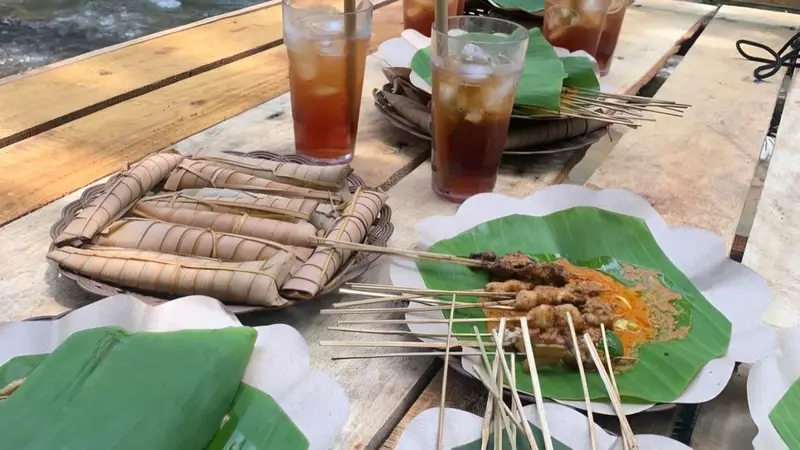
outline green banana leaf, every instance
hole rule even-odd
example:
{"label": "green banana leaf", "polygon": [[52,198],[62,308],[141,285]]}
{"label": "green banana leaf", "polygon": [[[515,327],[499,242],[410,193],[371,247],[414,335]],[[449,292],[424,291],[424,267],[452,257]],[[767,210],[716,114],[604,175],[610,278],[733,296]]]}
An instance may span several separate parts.
{"label": "green banana leaf", "polygon": [[[532,448],[525,434],[517,429],[516,438],[516,449],[523,450]],[[544,439],[541,430],[533,424],[529,422],[534,439],[539,449],[544,449]],[[454,448],[453,450],[481,450],[481,438],[477,440]],[[501,445],[503,450],[512,450],[511,439],[508,435],[507,431],[503,429],[502,436],[502,440]],[[554,450],[572,450],[567,446],[553,437],[552,442]],[[494,449],[494,432],[489,437],[487,449]]]}
{"label": "green banana leaf", "polygon": [[[244,383],[240,383],[231,404],[227,405],[227,418],[220,428],[218,422],[210,429],[210,433],[216,433],[206,447],[197,447],[206,450],[266,450],[279,447],[286,450],[307,450],[309,446],[307,439],[271,396]],[[24,355],[13,358],[0,367],[0,388],[18,379],[29,377],[40,364],[51,355],[45,354],[40,355]],[[72,355],[79,357],[89,354],[96,350],[101,342],[109,335],[102,331],[95,331],[94,339],[83,339],[70,341]],[[126,379],[119,379],[117,390],[126,385]],[[95,330],[107,330],[113,334],[117,332],[117,328],[100,328]],[[162,338],[170,336],[171,332],[157,334]],[[174,411],[170,414],[177,416],[183,413]],[[31,379],[24,382],[30,386]],[[5,448],[0,441],[0,449]]]}
{"label": "green banana leaf", "polygon": [[292,450],[306,450],[309,446],[307,439],[271,396],[242,382],[239,388],[230,411],[228,414],[229,418],[218,432],[205,450],[269,450],[273,449]]}
{"label": "green banana leaf", "polygon": [[790,450],[800,450],[800,380],[798,378],[771,411],[769,415],[769,419],[784,442]]}
{"label": "green banana leaf", "polygon": [[[520,106],[545,109],[551,111],[559,111],[562,85],[593,90],[598,90],[600,86],[592,65],[586,57],[571,57],[559,58],[552,46],[546,40],[539,29],[535,28],[530,30],[530,37],[526,53],[523,71],[515,93],[515,105]],[[432,86],[431,59],[430,48],[426,47],[416,52],[411,61],[411,70]],[[487,35],[480,33],[480,37],[485,39]]]}
{"label": "green banana leaf", "polygon": [[38,355],[25,355],[16,357],[11,359],[7,363],[0,367],[0,389],[8,385],[13,381],[27,377],[29,373],[33,371],[48,355],[46,354],[42,354]]}
{"label": "green banana leaf", "polygon": [[[682,272],[674,266],[657,244],[643,220],[591,207],[577,207],[540,217],[513,215],[483,223],[452,238],[435,243],[429,251],[463,256],[471,253],[492,250],[501,255],[514,251],[521,251],[539,259],[566,258],[574,264],[597,268],[622,281],[624,277],[619,268],[620,261],[660,272],[665,285],[683,297],[672,305],[682,311],[679,320],[691,325],[685,339],[646,343],[639,348],[639,360],[633,368],[618,375],[616,381],[623,400],[628,403],[662,403],[674,401],[685,389],[706,363],[725,354],[730,341],[731,323],[709,303]],[[488,276],[459,265],[419,261],[418,268],[427,287],[433,289],[481,289],[488,281]],[[561,400],[581,400],[583,395],[578,372],[551,368],[540,368],[539,373],[543,396]],[[609,397],[598,374],[590,372],[587,376],[591,399],[605,400]],[[516,368],[518,390],[532,392],[531,376],[523,371],[521,362]],[[482,310],[457,310],[456,317],[485,317]],[[458,323],[453,325],[453,332],[472,333],[472,323]],[[465,297],[462,301],[477,302],[476,298]],[[449,311],[442,314],[449,318]]]}
{"label": "green banana leaf", "polygon": [[544,8],[545,4],[544,0],[492,0],[496,5],[508,10],[521,10],[533,14],[542,11]]}

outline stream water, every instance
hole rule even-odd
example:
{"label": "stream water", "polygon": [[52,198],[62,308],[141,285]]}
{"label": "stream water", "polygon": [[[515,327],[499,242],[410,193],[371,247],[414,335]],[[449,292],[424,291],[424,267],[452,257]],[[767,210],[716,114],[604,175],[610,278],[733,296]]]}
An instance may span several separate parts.
{"label": "stream water", "polygon": [[0,78],[87,52],[188,23],[207,17],[239,9],[266,0],[0,0]]}

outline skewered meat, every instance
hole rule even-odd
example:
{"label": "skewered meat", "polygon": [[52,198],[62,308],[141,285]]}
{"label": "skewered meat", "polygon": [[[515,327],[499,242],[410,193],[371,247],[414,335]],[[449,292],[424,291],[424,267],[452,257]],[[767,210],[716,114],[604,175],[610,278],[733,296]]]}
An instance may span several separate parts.
{"label": "skewered meat", "polygon": [[549,305],[539,305],[528,312],[526,316],[531,327],[534,328],[546,329],[551,328],[555,325],[554,315],[555,311],[554,307]]}
{"label": "skewered meat", "polygon": [[574,283],[569,284],[567,287],[572,293],[583,296],[588,297],[593,297],[598,295],[606,290],[602,285],[594,281],[579,281]]}
{"label": "skewered meat", "polygon": [[569,330],[569,325],[567,315],[571,317],[576,333],[582,333],[586,328],[586,324],[583,316],[576,306],[569,304],[562,304],[554,307],[555,313],[555,326],[563,330]]}
{"label": "skewered meat", "polygon": [[534,285],[518,280],[509,280],[501,282],[492,282],[488,283],[485,287],[485,292],[511,292],[509,293],[519,292],[528,289],[532,289]]}
{"label": "skewered meat", "polygon": [[534,261],[521,252],[512,252],[500,257],[492,252],[470,254],[469,258],[489,263],[486,267],[480,268],[488,271],[501,280],[515,279],[533,283],[539,285],[564,286],[566,282],[566,276],[564,267],[558,264],[550,262],[540,262]]}
{"label": "skewered meat", "polygon": [[599,328],[601,324],[610,327],[613,325],[613,315],[614,311],[612,306],[598,299],[594,298],[587,301],[583,308],[583,317],[587,325],[591,327]]}
{"label": "skewered meat", "polygon": [[586,300],[584,297],[575,295],[570,289],[550,286],[536,286],[531,290],[523,290],[518,292],[515,298],[514,307],[519,310],[529,310],[539,305],[559,305],[564,303],[579,304],[583,304]]}

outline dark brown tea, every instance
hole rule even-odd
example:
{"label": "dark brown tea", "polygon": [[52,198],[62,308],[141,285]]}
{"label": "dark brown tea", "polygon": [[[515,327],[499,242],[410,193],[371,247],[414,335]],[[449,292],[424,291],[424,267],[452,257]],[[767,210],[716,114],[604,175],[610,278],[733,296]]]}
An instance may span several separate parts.
{"label": "dark brown tea", "polygon": [[610,69],[611,63],[617,44],[627,7],[627,0],[613,0],[612,5],[605,19],[597,51],[596,58],[601,76],[607,75]]}
{"label": "dark brown tea", "polygon": [[433,156],[432,160],[433,188],[437,194],[452,201],[461,202],[473,195],[492,191],[496,183],[497,173],[505,144],[519,72],[499,73],[490,65],[447,60],[441,65],[433,64]]}

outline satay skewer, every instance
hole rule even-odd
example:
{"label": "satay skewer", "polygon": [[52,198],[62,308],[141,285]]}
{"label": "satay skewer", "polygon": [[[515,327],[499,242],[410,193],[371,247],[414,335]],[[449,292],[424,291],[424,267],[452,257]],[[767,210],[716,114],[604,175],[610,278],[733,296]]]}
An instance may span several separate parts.
{"label": "satay skewer", "polygon": [[[364,354],[337,356],[332,356],[330,360],[370,359],[391,358],[414,357],[443,357],[445,352],[437,351],[431,351],[429,352],[409,352],[387,353]],[[475,352],[451,351],[449,356],[476,356]],[[495,355],[495,352],[488,352],[487,355]],[[525,354],[516,353],[521,356]]]}
{"label": "satay skewer", "polygon": [[412,259],[427,260],[437,262],[444,262],[479,268],[487,268],[491,265],[485,261],[445,254],[406,249],[400,249],[361,244],[318,237],[311,237],[307,240],[312,244],[346,250],[367,252],[372,253],[406,257]]}
{"label": "satay skewer", "polygon": [[[350,314],[376,314],[390,312],[418,313],[422,312],[441,311],[450,309],[450,306],[444,305],[421,307],[392,307],[378,308],[326,309],[320,310],[320,314],[325,315]],[[467,309],[509,310],[514,310],[512,306],[496,305],[490,305],[484,306],[479,303],[467,303],[465,304],[456,304],[452,305],[456,310]]]}
{"label": "satay skewer", "polygon": [[447,338],[445,343],[445,353],[444,358],[445,360],[443,372],[440,400],[440,405],[438,421],[437,446],[438,450],[443,450],[443,432],[446,400],[446,396],[450,353],[453,346],[451,341],[452,337],[452,321],[454,317],[454,312],[456,297],[457,296],[453,295],[450,310]]}
{"label": "satay skewer", "polygon": [[584,342],[604,384],[611,400],[612,406],[620,421],[621,435],[623,446],[626,450],[638,450],[639,448],[634,434],[627,419],[626,415],[622,407],[621,399],[618,392],[612,383],[606,371],[602,361],[597,351],[594,346],[594,342],[588,334],[584,334],[583,337]]}
{"label": "satay skewer", "polygon": [[[442,338],[446,337],[446,333],[420,333],[407,330],[385,329],[366,329],[343,327],[329,327],[326,329],[333,331],[338,331],[369,334],[390,335],[438,338]],[[475,336],[471,333],[452,333],[452,337],[459,338],[471,338]],[[490,337],[490,333],[481,333],[480,337]]]}
{"label": "satay skewer", "polygon": [[388,285],[357,283],[348,283],[348,285],[356,289],[387,293],[404,294],[417,294],[427,296],[464,296],[503,299],[513,299],[517,293],[509,292],[487,292],[483,289],[467,290],[444,290],[404,287]]}
{"label": "satay skewer", "polygon": [[591,448],[593,450],[597,450],[597,443],[596,439],[595,426],[591,404],[591,400],[582,358],[574,325],[570,314],[565,314],[570,331],[573,347],[579,371],[584,396],[587,415],[588,428],[589,432]]}

